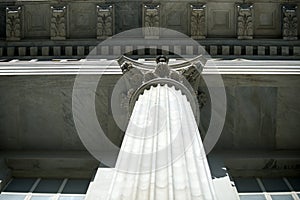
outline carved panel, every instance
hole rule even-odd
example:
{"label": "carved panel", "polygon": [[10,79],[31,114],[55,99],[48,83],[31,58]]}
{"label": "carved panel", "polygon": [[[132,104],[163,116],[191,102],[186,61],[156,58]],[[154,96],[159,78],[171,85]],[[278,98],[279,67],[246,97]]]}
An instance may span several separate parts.
{"label": "carved panel", "polygon": [[52,6],[51,9],[52,13],[51,20],[51,26],[50,24],[51,29],[50,31],[52,40],[65,40],[66,38],[66,6]]}
{"label": "carved panel", "polygon": [[296,9],[297,11],[297,6],[291,5],[284,5],[282,8],[282,30],[283,39],[288,40],[297,40],[298,38],[298,25],[297,14]]}
{"label": "carved panel", "polygon": [[115,32],[117,33],[136,28],[142,27],[142,7],[139,1],[130,1],[122,2],[124,1],[120,1],[114,5],[117,12],[115,12]]}
{"label": "carved panel", "polygon": [[281,35],[280,27],[280,23],[277,23],[280,21],[280,17],[279,13],[278,4],[272,3],[257,3],[253,6],[255,7],[254,12],[255,19],[254,30],[254,35],[258,36],[277,37]]}
{"label": "carved panel", "polygon": [[206,19],[205,10],[206,6],[204,5],[191,5],[190,20],[190,27],[191,37],[195,39],[202,39],[206,37]]}
{"label": "carved panel", "polygon": [[208,35],[210,36],[214,36],[231,37],[236,35],[235,32],[236,32],[234,20],[234,4],[228,3],[221,3],[223,4],[217,3],[207,3],[208,13],[206,14],[210,17],[208,17]]}
{"label": "carved panel", "polygon": [[49,37],[50,33],[50,25],[49,27],[50,21],[50,5],[46,4],[29,4],[24,6],[25,15],[24,16],[24,28],[25,37],[29,38],[44,37]]}
{"label": "carved panel", "polygon": [[97,8],[97,39],[104,39],[108,37],[113,35],[114,23],[114,17],[113,6],[111,5],[98,5]]}
{"label": "carved panel", "polygon": [[96,38],[96,21],[97,17],[96,14],[95,5],[91,3],[81,3],[75,2],[77,3],[71,3],[70,6],[70,18],[69,22],[70,32],[70,37],[73,38]]}
{"label": "carved panel", "polygon": [[166,28],[178,31],[185,34],[189,34],[188,29],[188,13],[187,4],[184,2],[175,2],[169,3],[171,2],[166,2],[161,6],[160,15],[160,26]]}
{"label": "carved panel", "polygon": [[213,21],[213,29],[224,28],[224,29],[228,29],[230,28],[229,17],[229,13],[230,15],[229,11],[225,10],[217,10],[213,11],[212,15]]}
{"label": "carved panel", "polygon": [[20,40],[21,38],[21,7],[17,7],[13,6],[15,7],[7,7],[6,10],[6,39],[9,40]]}
{"label": "carved panel", "polygon": [[157,27],[161,26],[160,25],[159,4],[149,4],[148,5],[144,5],[143,9],[144,7],[143,15],[144,13],[143,20],[144,34],[145,38],[158,38],[159,36],[159,30]]}
{"label": "carved panel", "polygon": [[238,39],[253,39],[253,9],[252,11],[253,6],[249,4],[241,4],[237,6],[237,31]]}

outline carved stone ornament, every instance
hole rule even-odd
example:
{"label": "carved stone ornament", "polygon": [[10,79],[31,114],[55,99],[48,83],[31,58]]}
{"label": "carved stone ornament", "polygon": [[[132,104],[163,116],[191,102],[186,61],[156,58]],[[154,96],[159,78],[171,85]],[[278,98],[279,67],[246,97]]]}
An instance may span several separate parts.
{"label": "carved stone ornament", "polygon": [[13,6],[11,7],[7,7],[6,10],[6,40],[12,40],[10,41],[20,40],[21,38],[21,11],[22,11],[21,7],[17,6]]}
{"label": "carved stone ornament", "polygon": [[113,6],[111,5],[97,5],[97,39],[104,39],[113,35],[113,26],[114,22],[113,21],[114,17],[113,10]]}
{"label": "carved stone ornament", "polygon": [[136,99],[140,91],[149,87],[152,85],[163,84],[167,84],[183,91],[190,91],[186,93],[197,96],[198,89],[198,85],[194,88],[193,84],[196,83],[200,76],[200,74],[206,61],[205,57],[199,56],[189,61],[187,61],[182,63],[169,65],[167,58],[163,56],[159,56],[156,61],[157,61],[157,65],[149,65],[140,63],[127,57],[123,56],[118,61],[121,67],[123,73],[123,77],[129,89],[122,94],[123,99],[122,104],[125,109],[130,108],[129,104]]}
{"label": "carved stone ornament", "polygon": [[154,5],[155,4],[150,5],[148,4],[143,6],[143,18],[144,34],[145,38],[154,38],[154,39],[159,37],[159,28],[158,28],[160,25],[159,6],[160,7],[158,4]]}
{"label": "carved stone ornament", "polygon": [[253,39],[253,5],[249,4],[239,4],[237,7],[237,31],[238,39]]}
{"label": "carved stone ornament", "polygon": [[65,40],[66,38],[66,6],[51,6],[51,14],[52,12],[51,21],[50,29],[51,39],[54,40]]}
{"label": "carved stone ornament", "polygon": [[191,10],[190,15],[190,25],[191,37],[195,39],[202,39],[206,38],[206,17],[205,10],[206,6],[202,4],[200,5],[190,5]]}
{"label": "carved stone ornament", "polygon": [[298,29],[297,10],[297,6],[291,5],[284,5],[282,8],[283,13],[282,16],[283,17],[282,22],[283,20],[282,31],[283,39],[286,40],[296,40],[298,39],[297,34],[298,36]]}
{"label": "carved stone ornament", "polygon": [[200,90],[198,90],[197,95],[200,109],[201,108],[202,108],[207,104],[208,98],[206,93]]}

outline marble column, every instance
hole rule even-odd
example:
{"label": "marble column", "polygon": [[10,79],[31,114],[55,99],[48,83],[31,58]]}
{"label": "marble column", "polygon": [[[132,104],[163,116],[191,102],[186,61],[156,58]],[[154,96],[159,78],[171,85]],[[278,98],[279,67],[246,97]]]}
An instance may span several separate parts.
{"label": "marble column", "polygon": [[136,102],[128,125],[118,158],[112,182],[110,187],[108,199],[113,200],[126,199],[131,200],[170,199],[181,199],[179,200],[194,199],[205,200],[216,199],[210,171],[194,115],[190,104],[185,95],[173,86],[161,85],[151,86],[149,90],[146,89]]}

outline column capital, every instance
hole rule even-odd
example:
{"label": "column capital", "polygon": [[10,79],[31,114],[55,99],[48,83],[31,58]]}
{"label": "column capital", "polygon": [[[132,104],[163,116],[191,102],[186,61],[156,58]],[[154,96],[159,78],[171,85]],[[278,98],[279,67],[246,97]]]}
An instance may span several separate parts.
{"label": "column capital", "polygon": [[200,75],[207,60],[201,55],[190,60],[184,62],[173,64],[168,64],[168,57],[164,56],[158,56],[156,59],[156,65],[151,65],[139,62],[123,55],[118,61],[124,75],[123,77],[125,81],[128,85],[128,89],[122,96],[126,98],[123,101],[124,108],[128,109],[129,114],[133,108],[135,103],[143,92],[148,89],[152,86],[163,85],[167,85],[181,91],[187,98],[190,102],[194,111],[195,116],[197,117],[197,106],[198,85],[195,87],[191,86],[198,82]]}

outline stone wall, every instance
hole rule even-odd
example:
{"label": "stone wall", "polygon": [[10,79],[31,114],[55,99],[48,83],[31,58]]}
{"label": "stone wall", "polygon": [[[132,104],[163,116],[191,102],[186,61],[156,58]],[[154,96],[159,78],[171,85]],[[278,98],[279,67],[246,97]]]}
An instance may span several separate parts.
{"label": "stone wall", "polygon": [[[157,26],[172,29],[188,35],[197,40],[201,44],[208,44],[207,50],[213,55],[233,56],[250,55],[264,56],[269,55],[274,56],[281,55],[286,56],[299,54],[293,50],[293,46],[300,46],[298,43],[289,42],[298,40],[300,25],[299,14],[300,16],[299,2],[295,0],[286,2],[277,0],[271,1],[257,0],[250,3],[241,3],[241,1],[224,0],[204,1],[200,2],[190,1],[163,1],[149,4],[145,1],[113,1],[100,2],[89,0],[87,1],[21,1],[6,3],[0,3],[0,56],[83,56],[88,53],[89,44],[96,43],[113,35],[133,28]],[[77,48],[79,40],[84,39],[83,46],[84,50]],[[227,40],[231,41],[229,47],[223,47]],[[256,44],[252,45],[251,39],[256,39]],[[150,37],[145,30],[145,38]],[[43,46],[50,48],[42,50]],[[19,51],[18,47],[25,47]],[[219,44],[215,45],[217,39]],[[55,50],[55,46],[60,47]],[[71,49],[66,46],[71,46]]]}
{"label": "stone wall", "polygon": [[[215,149],[232,150],[299,150],[299,132],[300,126],[298,122],[300,117],[299,86],[299,79],[297,75],[255,75],[222,75],[227,93],[227,111],[224,129]],[[0,150],[52,150],[59,151],[70,150],[84,151],[85,147],[83,146],[75,129],[72,112],[72,92],[75,75],[53,75],[36,76],[2,76],[0,82],[0,92],[5,95],[0,95],[0,105],[2,105],[0,112]],[[117,145],[121,144],[123,135],[122,131],[118,128],[112,115],[110,98],[115,85],[121,75],[103,75],[97,90],[95,104],[99,122],[108,137]],[[201,111],[201,124],[202,138],[209,125],[211,108],[209,96]]]}
{"label": "stone wall", "polygon": [[[235,38],[240,34],[260,38],[281,38],[285,28],[299,30],[300,26],[297,27],[300,21],[295,21],[300,13],[297,4],[300,5],[297,0],[287,2],[277,1],[267,2],[262,0],[251,3],[241,3],[238,1],[204,1],[201,3],[181,1],[162,1],[152,5],[160,5],[154,9],[159,11],[159,26],[176,30],[191,36],[191,31],[194,27],[205,30],[203,33],[197,33],[207,37],[215,38],[218,37],[226,37]],[[97,2],[89,0],[90,1],[74,1],[66,2],[44,1],[35,2],[27,1],[20,1],[8,4],[3,2],[1,5],[1,30],[5,30],[9,26],[7,22],[11,16],[15,14],[12,10],[20,13],[19,17],[20,19],[21,39],[40,38],[46,38],[50,39],[50,24],[53,13],[52,7],[66,7],[65,24],[67,31],[67,38],[96,38],[96,30],[102,28],[96,25],[101,19],[104,24],[108,18],[104,15],[99,17],[99,13],[104,13],[108,10],[110,5],[113,11],[111,15],[113,32],[112,34],[117,33],[134,28],[142,27],[144,25],[142,20],[143,12],[148,12],[147,9],[141,9],[146,6],[153,6],[141,1],[115,1]],[[298,37],[299,31],[289,34],[288,40],[291,36]],[[3,19],[3,12],[6,8],[6,24]],[[244,33],[239,33],[238,29],[253,29],[250,31],[241,31]],[[1,32],[2,39],[5,39],[5,35]],[[101,9],[97,9],[97,5],[101,7]],[[199,24],[201,20],[203,23]],[[288,19],[283,18],[288,17]]]}

